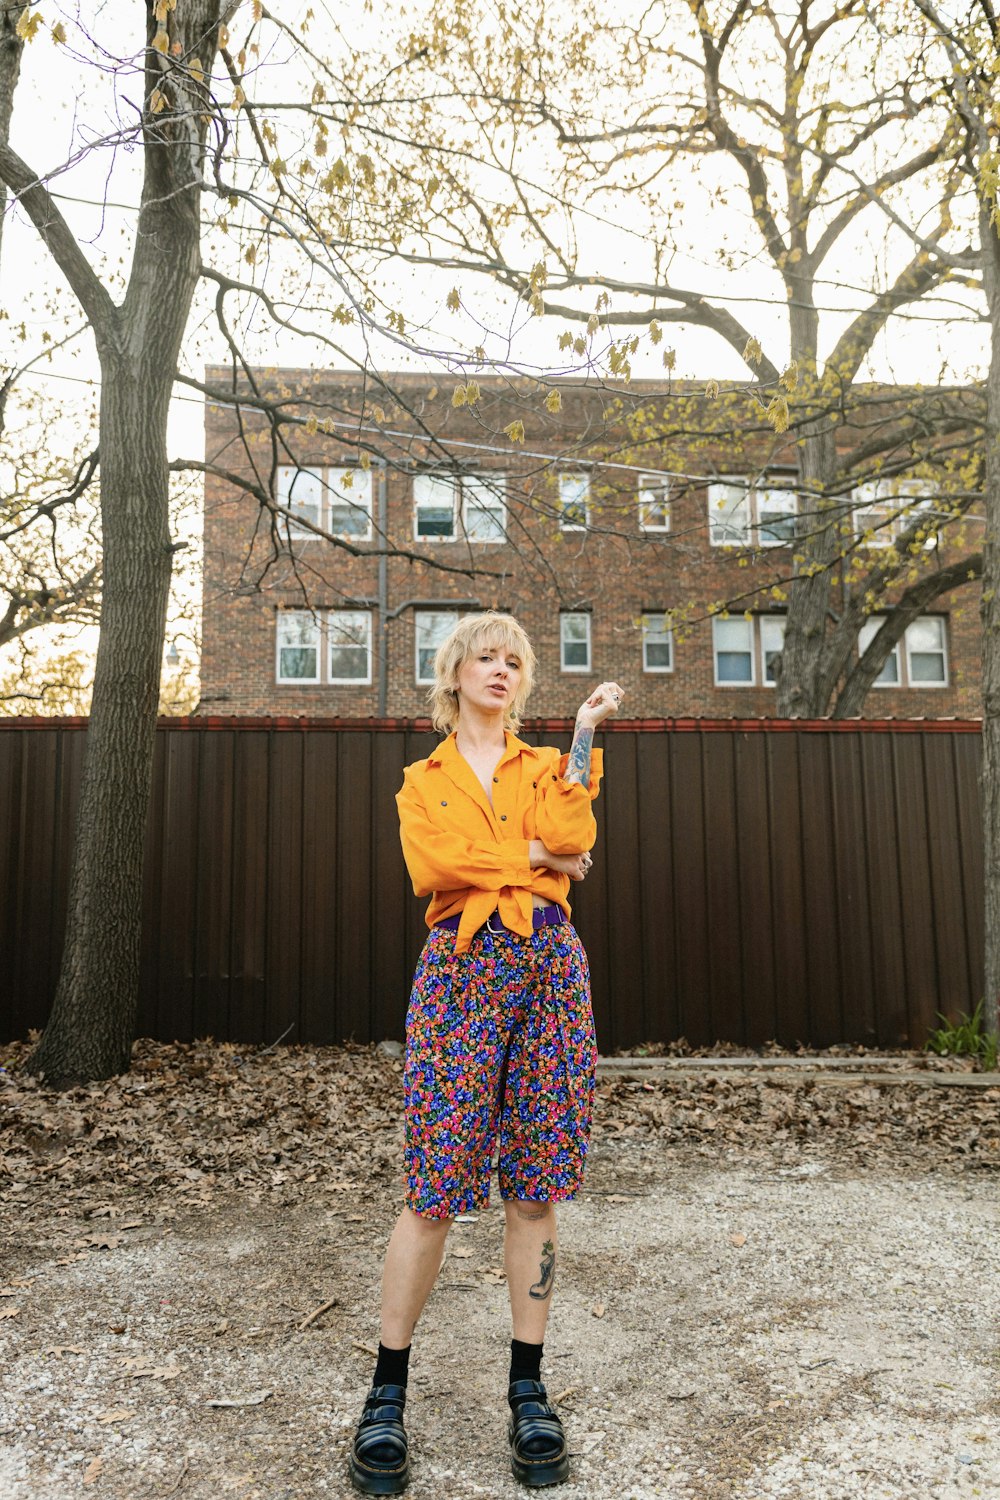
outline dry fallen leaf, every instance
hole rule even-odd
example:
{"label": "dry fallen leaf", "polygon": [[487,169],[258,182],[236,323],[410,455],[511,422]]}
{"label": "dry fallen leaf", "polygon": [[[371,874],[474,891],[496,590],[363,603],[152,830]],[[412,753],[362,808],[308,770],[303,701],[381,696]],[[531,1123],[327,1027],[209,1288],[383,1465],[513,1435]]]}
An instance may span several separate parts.
{"label": "dry fallen leaf", "polygon": [[128,1420],[136,1415],[136,1409],[122,1408],[114,1408],[101,1413],[96,1420],[102,1424],[110,1424]]}
{"label": "dry fallen leaf", "polygon": [[20,1315],[21,1309],[16,1307],[4,1307],[0,1309],[0,1319],[9,1319],[14,1318]]}
{"label": "dry fallen leaf", "polygon": [[592,1306],[591,1311],[592,1315],[597,1318],[603,1318],[605,1314],[605,1305],[602,1303],[598,1303]]}
{"label": "dry fallen leaf", "polygon": [[747,1235],[743,1233],[734,1233],[730,1235],[730,1243],[737,1248],[741,1248],[747,1243]]}
{"label": "dry fallen leaf", "polygon": [[46,1354],[52,1354],[57,1356],[61,1356],[67,1353],[79,1354],[83,1354],[87,1352],[85,1346],[75,1345],[66,1345],[64,1346],[49,1346],[43,1352]]}
{"label": "dry fallen leaf", "polygon": [[471,1258],[474,1253],[473,1249],[465,1247],[461,1247],[451,1250],[452,1257],[462,1259]]}
{"label": "dry fallen leaf", "polygon": [[97,1456],[91,1460],[86,1469],[83,1476],[83,1485],[93,1485],[103,1470],[103,1457]]}

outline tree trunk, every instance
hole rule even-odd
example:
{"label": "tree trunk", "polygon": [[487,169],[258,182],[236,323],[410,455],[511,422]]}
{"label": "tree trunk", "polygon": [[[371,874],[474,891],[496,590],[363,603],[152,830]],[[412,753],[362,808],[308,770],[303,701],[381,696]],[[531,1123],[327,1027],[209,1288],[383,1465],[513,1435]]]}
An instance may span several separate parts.
{"label": "tree trunk", "polygon": [[[64,956],[54,1004],[45,1032],[29,1066],[57,1088],[74,1081],[112,1076],[129,1068],[138,993],[144,836],[150,792],[160,669],[171,568],[165,428],[153,430],[149,407],[166,407],[165,401],[150,401],[149,368],[139,380],[132,361],[123,359],[104,371],[101,410],[101,480],[105,578],[96,671],[70,885]],[[172,365],[158,375],[170,394]]]}
{"label": "tree trunk", "polygon": [[985,964],[984,1021],[987,1030],[996,1034],[1000,1028],[1000,814],[1000,237],[985,211],[981,213],[981,233],[984,252],[984,275],[991,329],[991,354],[987,379],[984,492],[986,519],[981,610],[982,632],[983,736],[982,792],[983,800],[986,959]]}
{"label": "tree trunk", "polygon": [[[20,72],[21,58],[24,44],[16,29],[21,13],[27,8],[23,0],[0,0],[0,48],[4,54],[0,62],[0,144],[8,144],[14,97]],[[6,213],[6,187],[0,183],[0,249]]]}

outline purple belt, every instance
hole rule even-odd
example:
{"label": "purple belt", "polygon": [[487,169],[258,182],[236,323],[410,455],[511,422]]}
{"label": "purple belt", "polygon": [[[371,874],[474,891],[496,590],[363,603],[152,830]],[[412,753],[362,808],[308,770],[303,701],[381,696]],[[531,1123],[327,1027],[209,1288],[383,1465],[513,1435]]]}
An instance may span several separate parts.
{"label": "purple belt", "polygon": [[[545,926],[563,924],[569,920],[560,905],[554,903],[541,907],[532,907],[532,925],[535,930]],[[478,931],[488,930],[495,935],[512,932],[502,921],[497,910],[493,911]],[[461,919],[461,913],[457,913],[436,923],[435,927],[457,932]]]}

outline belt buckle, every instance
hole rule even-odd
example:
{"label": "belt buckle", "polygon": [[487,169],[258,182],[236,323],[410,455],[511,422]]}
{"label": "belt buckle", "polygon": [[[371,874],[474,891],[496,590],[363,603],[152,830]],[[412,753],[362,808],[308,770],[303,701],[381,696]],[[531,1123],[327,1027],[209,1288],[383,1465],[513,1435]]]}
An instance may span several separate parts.
{"label": "belt buckle", "polygon": [[[489,932],[496,936],[503,935],[507,930],[504,926],[496,908],[487,918],[485,925]],[[496,916],[502,923],[498,929],[493,927],[492,922],[493,916]]]}

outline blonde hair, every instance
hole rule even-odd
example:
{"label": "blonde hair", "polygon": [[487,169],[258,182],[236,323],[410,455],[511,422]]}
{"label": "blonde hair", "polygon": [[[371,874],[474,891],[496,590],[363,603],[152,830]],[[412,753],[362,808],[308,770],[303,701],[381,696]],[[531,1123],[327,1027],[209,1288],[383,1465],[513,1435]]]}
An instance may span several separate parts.
{"label": "blonde hair", "polygon": [[437,652],[434,663],[435,681],[427,694],[433,726],[444,735],[456,728],[459,718],[459,703],[457,691],[458,673],[466,661],[484,647],[497,648],[517,656],[521,664],[521,676],[517,691],[504,710],[504,728],[516,732],[521,723],[521,714],[532,689],[536,658],[525,631],[513,616],[493,611],[463,616]]}

